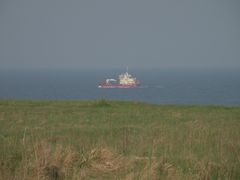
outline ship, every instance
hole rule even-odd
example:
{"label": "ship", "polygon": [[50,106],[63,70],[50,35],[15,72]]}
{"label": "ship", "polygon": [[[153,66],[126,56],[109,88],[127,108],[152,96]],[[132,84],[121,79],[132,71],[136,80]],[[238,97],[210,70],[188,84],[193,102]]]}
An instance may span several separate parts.
{"label": "ship", "polygon": [[107,79],[104,81],[100,83],[99,82],[98,88],[136,88],[140,86],[140,81],[138,80],[130,74],[128,72],[128,67],[126,72],[119,75],[117,80],[115,79]]}

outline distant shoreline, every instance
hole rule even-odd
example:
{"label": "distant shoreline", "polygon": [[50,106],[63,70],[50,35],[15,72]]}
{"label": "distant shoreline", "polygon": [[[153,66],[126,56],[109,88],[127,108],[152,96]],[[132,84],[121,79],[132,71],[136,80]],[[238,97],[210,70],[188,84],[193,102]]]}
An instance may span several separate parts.
{"label": "distant shoreline", "polygon": [[41,103],[45,104],[52,103],[60,103],[58,104],[65,103],[93,103],[100,102],[102,101],[112,103],[110,102],[121,103],[140,104],[150,105],[157,106],[172,106],[195,107],[218,107],[235,108],[239,108],[240,106],[240,104],[233,105],[215,104],[183,104],[165,103],[160,104],[154,103],[150,103],[142,101],[126,100],[120,100],[102,99],[92,99],[88,100],[70,99],[69,100],[63,99],[17,99],[9,98],[3,99],[5,98],[0,98],[0,103]]}

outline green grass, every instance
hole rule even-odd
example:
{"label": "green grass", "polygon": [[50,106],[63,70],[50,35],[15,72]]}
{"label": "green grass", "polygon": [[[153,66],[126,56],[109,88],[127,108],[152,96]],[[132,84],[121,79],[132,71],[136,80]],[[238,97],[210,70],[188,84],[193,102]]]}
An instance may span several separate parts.
{"label": "green grass", "polygon": [[206,106],[153,105],[136,102],[107,101],[103,100],[93,101],[20,101],[0,100],[0,179],[122,179],[240,179],[240,107]]}

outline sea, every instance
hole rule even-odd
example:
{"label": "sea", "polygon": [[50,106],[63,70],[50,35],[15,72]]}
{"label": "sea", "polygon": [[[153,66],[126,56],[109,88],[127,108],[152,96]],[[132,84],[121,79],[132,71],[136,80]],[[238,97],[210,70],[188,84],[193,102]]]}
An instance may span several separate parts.
{"label": "sea", "polygon": [[214,69],[141,69],[132,69],[128,72],[136,77],[141,82],[141,86],[138,88],[126,89],[102,89],[97,87],[99,83],[107,78],[117,78],[125,69],[104,69],[98,70],[94,69],[88,70],[39,70],[35,70],[0,70],[0,99],[25,100],[97,100],[101,99],[127,101],[144,102],[152,104],[166,104],[189,105],[213,105],[236,106],[240,106],[240,71],[236,69]]}

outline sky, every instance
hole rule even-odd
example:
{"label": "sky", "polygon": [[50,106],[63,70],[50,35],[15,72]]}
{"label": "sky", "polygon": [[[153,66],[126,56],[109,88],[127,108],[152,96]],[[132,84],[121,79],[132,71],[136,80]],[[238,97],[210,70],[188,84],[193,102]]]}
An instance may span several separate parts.
{"label": "sky", "polygon": [[0,0],[0,69],[42,69],[47,68],[60,69],[113,68],[122,68],[128,66],[132,68],[240,68],[240,0]]}

